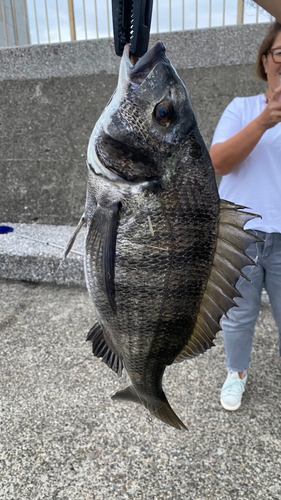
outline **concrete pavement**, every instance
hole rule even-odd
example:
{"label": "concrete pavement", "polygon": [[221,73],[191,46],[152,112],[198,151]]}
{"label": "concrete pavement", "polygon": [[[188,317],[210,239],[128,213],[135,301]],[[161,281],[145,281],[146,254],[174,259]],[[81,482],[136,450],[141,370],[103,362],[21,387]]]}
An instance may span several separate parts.
{"label": "concrete pavement", "polygon": [[93,322],[92,305],[85,288],[28,283],[2,280],[0,284],[0,350],[1,366],[0,381],[1,405],[0,470],[0,500],[110,500],[114,499],[175,500],[232,500],[280,499],[281,469],[281,434],[280,430],[281,388],[281,368],[278,353],[278,333],[268,304],[264,303],[257,327],[252,364],[242,407],[233,414],[222,409],[219,403],[220,388],[225,376],[224,357],[221,334],[214,349],[198,358],[167,369],[164,378],[165,391],[172,406],[188,427],[188,432],[175,430],[150,417],[145,409],[136,405],[113,402],[110,397],[117,389],[126,386],[126,377],[119,378],[91,354],[91,346],[85,342],[85,337]]}

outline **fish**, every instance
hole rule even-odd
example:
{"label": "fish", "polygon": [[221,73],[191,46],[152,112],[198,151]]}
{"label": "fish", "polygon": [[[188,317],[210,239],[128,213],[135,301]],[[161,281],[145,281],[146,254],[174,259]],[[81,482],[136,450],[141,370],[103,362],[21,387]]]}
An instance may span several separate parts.
{"label": "fish", "polygon": [[188,429],[170,406],[162,387],[162,380],[166,367],[199,355],[212,347],[217,333],[220,329],[220,319],[232,307],[237,305],[234,299],[241,296],[235,285],[240,276],[248,279],[242,272],[243,267],[256,264],[245,254],[247,247],[259,239],[243,229],[246,222],[255,217],[243,207],[219,198],[214,171],[209,154],[199,130],[187,89],[167,57],[164,44],[159,40],[134,65],[130,59],[130,45],[126,45],[121,59],[117,89],[96,124],[90,138],[87,153],[88,181],[85,211],[66,248],[65,259],[82,225],[88,225],[85,243],[85,268],[86,284],[94,306],[95,322],[86,339],[92,342],[92,352],[120,377],[125,369],[131,384],[113,395],[112,399],[140,404],[156,418],[177,429]]}

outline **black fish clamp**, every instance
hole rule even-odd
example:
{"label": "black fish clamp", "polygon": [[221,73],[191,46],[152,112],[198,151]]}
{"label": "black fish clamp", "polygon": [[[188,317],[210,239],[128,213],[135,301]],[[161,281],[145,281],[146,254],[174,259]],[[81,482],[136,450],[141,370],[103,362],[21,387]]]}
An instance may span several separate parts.
{"label": "black fish clamp", "polygon": [[115,47],[115,51],[118,56],[122,56],[125,43],[131,43],[131,55],[139,58],[143,56],[147,50],[148,46],[152,13],[153,0],[112,0],[113,26]]}

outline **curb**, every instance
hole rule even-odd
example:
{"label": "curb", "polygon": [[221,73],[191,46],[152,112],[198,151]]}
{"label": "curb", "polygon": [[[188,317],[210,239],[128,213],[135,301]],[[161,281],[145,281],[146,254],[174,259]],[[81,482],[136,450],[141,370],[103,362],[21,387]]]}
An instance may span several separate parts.
{"label": "curb", "polygon": [[5,223],[5,225],[10,227],[14,230],[6,234],[0,234],[0,278],[4,279],[45,283],[52,283],[60,285],[85,286],[84,267],[84,260],[83,256],[84,248],[84,241],[86,233],[86,227],[82,229],[77,237],[72,249],[65,261],[62,260],[65,247],[75,228],[70,226],[37,225]]}

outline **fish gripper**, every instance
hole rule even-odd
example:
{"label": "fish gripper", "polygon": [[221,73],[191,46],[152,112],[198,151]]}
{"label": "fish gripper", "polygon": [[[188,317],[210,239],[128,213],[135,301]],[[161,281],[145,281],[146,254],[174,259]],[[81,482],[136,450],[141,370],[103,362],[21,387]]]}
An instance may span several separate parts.
{"label": "fish gripper", "polygon": [[130,43],[131,46],[130,51],[131,55],[139,58],[143,56],[148,47],[152,12],[153,0],[112,0],[113,28],[114,35],[115,51],[118,56],[122,56],[125,43]]}

